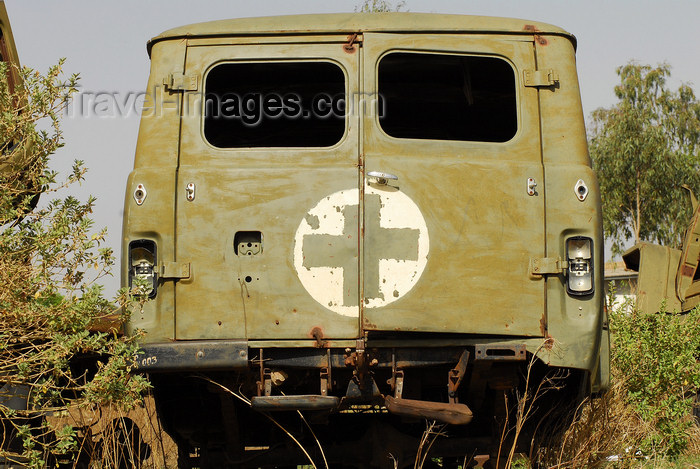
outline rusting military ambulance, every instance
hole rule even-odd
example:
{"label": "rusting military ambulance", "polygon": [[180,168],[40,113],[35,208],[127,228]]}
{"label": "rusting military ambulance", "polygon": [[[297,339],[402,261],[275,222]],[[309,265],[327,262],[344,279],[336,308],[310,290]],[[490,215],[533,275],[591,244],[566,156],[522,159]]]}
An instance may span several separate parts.
{"label": "rusting military ambulance", "polygon": [[150,299],[130,318],[129,331],[144,330],[139,369],[150,374],[162,423],[178,444],[180,467],[293,467],[314,460],[318,467],[395,467],[411,467],[427,420],[451,425],[431,449],[445,467],[454,467],[468,455],[495,455],[507,411],[504,398],[555,375],[563,386],[545,405],[572,401],[605,388],[608,382],[608,337],[603,313],[601,207],[598,185],[589,160],[575,64],[575,37],[556,27],[522,20],[431,14],[389,13],[316,15],[226,20],[180,27],[157,36],[148,43],[151,70],[133,170],[127,183],[123,232],[123,282]]}

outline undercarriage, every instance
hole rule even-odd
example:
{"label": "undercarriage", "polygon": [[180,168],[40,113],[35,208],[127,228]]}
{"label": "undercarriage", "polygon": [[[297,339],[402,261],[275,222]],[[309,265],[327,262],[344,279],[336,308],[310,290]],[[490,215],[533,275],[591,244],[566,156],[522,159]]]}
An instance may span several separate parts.
{"label": "undercarriage", "polygon": [[[215,352],[210,342],[164,360],[163,349],[144,347],[145,352],[155,357],[160,366],[148,366],[160,419],[179,447],[178,467],[287,468],[314,463],[318,467],[383,469],[412,467],[418,456],[427,468],[437,459],[443,467],[499,467],[506,461],[503,453],[515,445],[519,452],[528,452],[540,422],[545,416],[539,409],[549,410],[558,406],[569,409],[580,401],[586,381],[586,373],[549,367],[528,353],[523,345],[481,344],[466,346],[423,348],[366,347],[360,340],[355,348],[274,348],[242,349],[244,343],[231,344],[225,353],[218,343]],[[527,395],[538,400],[526,422],[517,422],[517,399]],[[224,356],[239,358],[229,370],[219,368]],[[521,425],[519,441],[513,442],[514,428]]]}

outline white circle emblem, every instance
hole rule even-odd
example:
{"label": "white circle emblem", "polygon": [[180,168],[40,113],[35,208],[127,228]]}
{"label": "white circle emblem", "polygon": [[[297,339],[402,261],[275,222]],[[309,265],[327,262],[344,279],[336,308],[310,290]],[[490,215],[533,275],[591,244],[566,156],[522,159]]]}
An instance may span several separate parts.
{"label": "white circle emblem", "polygon": [[[301,221],[295,235],[294,265],[300,280],[307,292],[321,305],[343,316],[359,317],[359,282],[358,263],[359,241],[358,237],[359,189],[350,189],[336,192],[320,200]],[[425,221],[418,207],[409,197],[399,190],[385,186],[376,187],[366,184],[364,198],[365,239],[364,244],[364,308],[380,308],[398,300],[410,291],[419,279],[426,265],[429,248],[429,236]]]}

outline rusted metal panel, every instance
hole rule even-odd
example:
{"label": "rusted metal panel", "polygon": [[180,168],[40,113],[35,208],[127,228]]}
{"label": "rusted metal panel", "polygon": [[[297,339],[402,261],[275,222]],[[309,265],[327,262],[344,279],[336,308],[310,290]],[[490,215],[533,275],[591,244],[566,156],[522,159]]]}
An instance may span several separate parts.
{"label": "rusted metal panel", "polygon": [[684,311],[689,311],[700,303],[700,283],[697,271],[700,263],[700,212],[694,195],[691,191],[691,200],[693,204],[694,213],[690,223],[686,231],[683,242],[676,279],[676,295],[682,302],[681,309]]}
{"label": "rusted metal panel", "polygon": [[636,294],[637,307],[642,311],[649,313],[658,312],[663,301],[666,305],[667,311],[681,311],[681,301],[676,294],[676,279],[681,251],[664,246],[655,245],[648,243],[639,243],[623,253],[623,259],[628,269],[639,272],[637,279]]}
{"label": "rusted metal panel", "polygon": [[638,272],[636,297],[638,305],[642,311],[652,313],[659,312],[662,301],[665,301],[666,311],[675,311],[688,312],[700,303],[700,275],[697,270],[700,263],[700,213],[695,195],[690,192],[694,213],[685,234],[681,250],[647,243],[639,243],[626,251],[623,257],[627,268]]}
{"label": "rusted metal panel", "polygon": [[340,399],[334,396],[310,395],[295,395],[293,396],[254,396],[251,400],[251,405],[253,409],[263,412],[290,411],[331,411],[336,409],[339,405]]}
{"label": "rusted metal panel", "polygon": [[423,418],[453,425],[465,425],[471,422],[473,415],[471,410],[465,404],[453,403],[445,403],[413,400],[409,399],[398,399],[388,395],[385,400],[386,408],[393,414],[409,417],[418,418]]}

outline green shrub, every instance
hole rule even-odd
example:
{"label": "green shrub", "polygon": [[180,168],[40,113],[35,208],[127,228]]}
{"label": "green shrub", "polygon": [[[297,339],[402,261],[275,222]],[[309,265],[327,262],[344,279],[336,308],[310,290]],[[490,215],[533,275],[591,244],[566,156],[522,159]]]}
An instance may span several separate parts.
{"label": "green shrub", "polygon": [[635,310],[627,312],[623,307],[610,314],[611,337],[613,342],[612,361],[615,378],[624,382],[628,404],[633,407],[643,421],[649,424],[649,430],[639,443],[639,449],[644,455],[676,457],[688,446],[689,428],[693,424],[692,411],[696,391],[700,386],[700,366],[698,362],[698,354],[700,350],[700,313],[697,308],[686,314],[669,313],[645,314]]}
{"label": "green shrub", "polygon": [[[0,459],[40,468],[77,455],[77,430],[69,426],[54,430],[47,425],[45,416],[108,402],[130,407],[135,405],[148,384],[145,378],[128,374],[137,348],[133,339],[119,336],[114,329],[94,327],[109,317],[118,323],[123,310],[131,304],[125,292],[115,304],[103,297],[99,279],[108,274],[114,262],[111,248],[104,246],[105,230],[94,232],[90,214],[93,210],[94,198],[82,203],[72,196],[48,200],[66,186],[81,180],[86,172],[81,162],[76,162],[70,175],[62,182],[49,167],[50,157],[63,143],[59,122],[61,113],[75,90],[78,76],[61,81],[61,62],[43,75],[29,69],[21,70],[22,81],[10,92],[5,76],[9,65],[3,62],[0,66],[0,388],[0,421],[3,431]],[[101,359],[90,368],[76,366],[76,357]],[[23,409],[10,409],[8,398],[24,400]]]}

